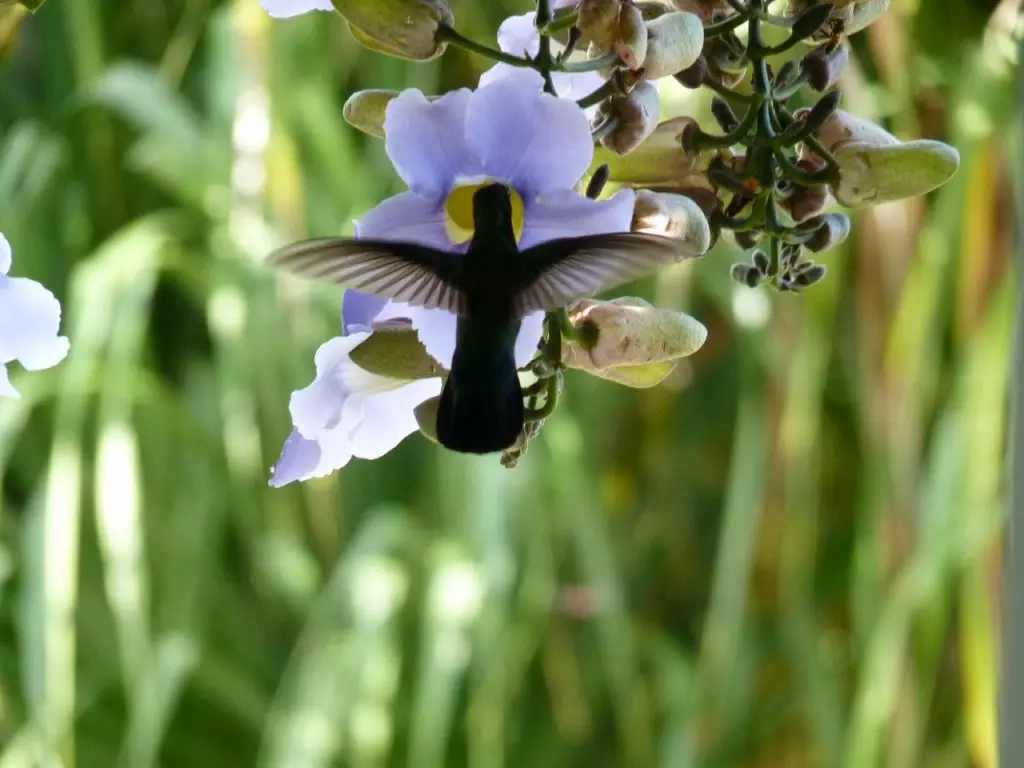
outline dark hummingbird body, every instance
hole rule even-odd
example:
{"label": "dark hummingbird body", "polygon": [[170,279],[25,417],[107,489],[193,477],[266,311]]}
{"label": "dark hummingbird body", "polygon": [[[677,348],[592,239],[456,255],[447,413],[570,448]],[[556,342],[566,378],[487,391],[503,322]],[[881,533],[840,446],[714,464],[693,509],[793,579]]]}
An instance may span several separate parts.
{"label": "dark hummingbird body", "polygon": [[456,347],[449,376],[442,390],[436,425],[438,442],[452,450],[473,453],[486,453],[504,450],[517,441],[524,422],[523,396],[514,359],[514,348],[521,322],[514,312],[514,288],[518,282],[518,248],[515,238],[510,197],[507,187],[491,185],[478,190],[473,199],[474,233],[464,260],[464,289],[466,297],[466,313],[457,320]]}
{"label": "dark hummingbird body", "polygon": [[520,252],[515,237],[509,188],[498,183],[480,188],[473,197],[474,234],[466,254],[440,251],[413,243],[340,238],[307,241],[283,249],[272,257],[272,262],[304,277],[318,278],[426,309],[442,308],[457,315],[456,347],[438,407],[436,429],[438,441],[450,450],[480,454],[506,450],[516,442],[524,426],[523,396],[515,363],[514,348],[522,317],[528,313],[562,308],[578,300],[646,275],[665,265],[696,257],[679,241],[655,235],[628,233],[602,234],[552,240]]}

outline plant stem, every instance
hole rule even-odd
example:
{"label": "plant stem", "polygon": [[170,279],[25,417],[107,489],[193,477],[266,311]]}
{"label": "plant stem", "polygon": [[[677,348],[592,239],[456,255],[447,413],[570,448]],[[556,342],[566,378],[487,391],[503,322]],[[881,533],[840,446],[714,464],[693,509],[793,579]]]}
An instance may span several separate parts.
{"label": "plant stem", "polygon": [[529,59],[504,52],[477,42],[462,35],[453,28],[444,24],[438,26],[437,36],[438,40],[449,43],[463,49],[513,66],[529,68],[536,68],[535,63]]}
{"label": "plant stem", "polygon": [[534,61],[536,68],[544,78],[544,90],[551,95],[557,96],[551,75],[552,69],[555,63],[552,56],[550,35],[547,33],[546,29],[551,20],[550,0],[537,0],[537,6],[535,22],[540,37],[538,54]]}

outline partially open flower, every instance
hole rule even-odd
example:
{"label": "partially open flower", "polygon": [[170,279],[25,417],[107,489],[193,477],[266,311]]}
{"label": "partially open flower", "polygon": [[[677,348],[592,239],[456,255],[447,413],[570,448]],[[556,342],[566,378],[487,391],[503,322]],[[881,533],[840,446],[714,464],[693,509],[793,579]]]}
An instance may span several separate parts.
{"label": "partially open flower", "polygon": [[601,140],[601,145],[619,155],[628,154],[648,138],[657,127],[660,114],[660,96],[657,87],[650,83],[644,82],[636,86],[628,95],[612,97],[604,100],[598,107],[592,125],[597,126],[612,118],[617,121],[616,127]]}
{"label": "partially open flower", "polygon": [[61,316],[61,305],[51,292],[35,281],[25,278],[11,278],[7,274],[12,264],[11,248],[5,237],[0,234],[0,396],[19,398],[19,394],[9,380],[6,364],[16,361],[29,371],[37,371],[55,366],[67,356],[70,345],[68,339],[58,335]]}
{"label": "partially open flower", "polygon": [[693,200],[680,194],[657,192],[640,188],[636,192],[632,231],[659,235],[674,238],[686,243],[689,250],[694,253],[703,254],[709,249],[711,242],[711,232],[710,225],[700,205]]}
{"label": "partially open flower", "polygon": [[626,297],[609,301],[582,300],[569,310],[569,318],[582,337],[563,344],[562,361],[564,365],[635,387],[647,387],[655,385],[671,372],[676,360],[695,353],[706,342],[707,330],[701,323],[684,313],[654,307],[642,299]]}

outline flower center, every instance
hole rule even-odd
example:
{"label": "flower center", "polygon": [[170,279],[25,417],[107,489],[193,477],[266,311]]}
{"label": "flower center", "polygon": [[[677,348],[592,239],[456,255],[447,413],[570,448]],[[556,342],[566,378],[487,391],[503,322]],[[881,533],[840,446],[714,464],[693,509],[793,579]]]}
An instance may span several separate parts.
{"label": "flower center", "polygon": [[[495,182],[489,180],[483,180],[457,186],[451,191],[445,203],[445,222],[447,234],[453,243],[458,244],[466,243],[472,238],[474,231],[473,198],[478,190]],[[524,223],[524,204],[520,195],[515,189],[509,188],[511,202],[513,229],[516,241],[520,241]]]}

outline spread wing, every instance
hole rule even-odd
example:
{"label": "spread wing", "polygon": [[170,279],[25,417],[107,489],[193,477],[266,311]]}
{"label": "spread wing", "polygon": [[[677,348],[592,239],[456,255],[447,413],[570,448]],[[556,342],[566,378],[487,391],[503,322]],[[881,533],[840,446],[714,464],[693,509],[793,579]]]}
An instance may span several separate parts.
{"label": "spread wing", "polygon": [[466,306],[465,295],[461,288],[464,256],[437,250],[412,243],[344,238],[325,238],[305,241],[283,248],[270,256],[269,263],[301,277],[329,282],[426,309],[441,309],[457,314],[463,314]]}
{"label": "spread wing", "polygon": [[663,267],[691,258],[699,258],[685,249],[681,241],[656,235],[636,233],[616,233],[555,240],[540,244],[522,253],[523,264],[522,283],[515,300],[515,312],[519,315],[541,310],[545,311],[567,306],[580,299],[600,293],[652,273]]}

